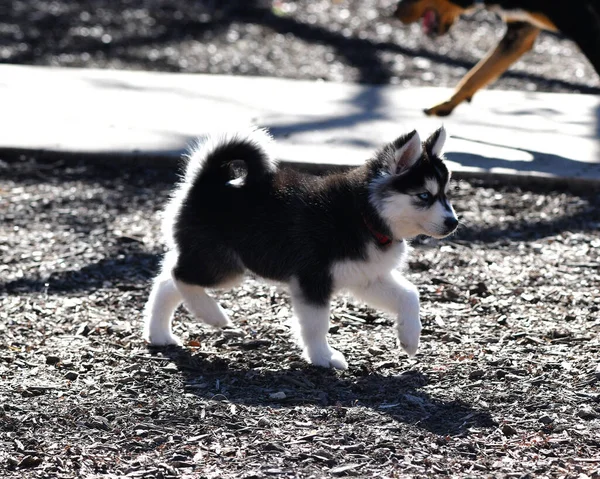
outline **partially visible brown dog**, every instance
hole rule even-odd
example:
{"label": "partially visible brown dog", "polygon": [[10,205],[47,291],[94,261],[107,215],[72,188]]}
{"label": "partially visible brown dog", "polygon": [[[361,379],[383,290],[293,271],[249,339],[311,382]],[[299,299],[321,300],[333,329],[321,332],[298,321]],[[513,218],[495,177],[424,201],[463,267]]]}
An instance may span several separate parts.
{"label": "partially visible brown dog", "polygon": [[451,98],[424,111],[427,115],[448,116],[456,106],[465,100],[469,101],[477,91],[498,77],[526,52],[532,48],[534,42],[541,30],[560,31],[575,41],[600,75],[600,0],[400,0],[394,15],[404,23],[412,23],[422,18],[425,31],[431,35],[442,35],[446,33],[461,14],[483,7],[498,12],[507,24],[507,31],[497,46],[462,78]]}

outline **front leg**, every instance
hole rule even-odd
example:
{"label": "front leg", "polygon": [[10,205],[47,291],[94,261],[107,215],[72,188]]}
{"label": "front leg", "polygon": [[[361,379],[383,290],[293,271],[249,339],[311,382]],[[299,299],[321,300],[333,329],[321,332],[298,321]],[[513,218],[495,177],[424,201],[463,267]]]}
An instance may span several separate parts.
{"label": "front leg", "polygon": [[340,369],[347,369],[348,365],[342,353],[329,346],[327,339],[329,327],[330,306],[329,295],[315,294],[308,282],[299,282],[295,281],[290,284],[292,303],[297,322],[299,343],[303,350],[303,356],[310,363],[317,366]]}
{"label": "front leg", "polygon": [[489,53],[468,72],[458,84],[452,98],[423,111],[428,115],[445,116],[451,114],[454,108],[465,100],[469,101],[476,92],[494,80],[507,70],[518,58],[531,49],[541,29],[525,22],[509,22],[507,26],[506,33],[495,49]]}
{"label": "front leg", "polygon": [[421,324],[419,314],[419,295],[416,287],[395,270],[388,275],[378,279],[363,287],[357,287],[350,289],[356,296],[374,307],[382,309],[396,315],[396,322],[397,336],[402,347],[411,357],[415,355],[418,349],[421,329]]}

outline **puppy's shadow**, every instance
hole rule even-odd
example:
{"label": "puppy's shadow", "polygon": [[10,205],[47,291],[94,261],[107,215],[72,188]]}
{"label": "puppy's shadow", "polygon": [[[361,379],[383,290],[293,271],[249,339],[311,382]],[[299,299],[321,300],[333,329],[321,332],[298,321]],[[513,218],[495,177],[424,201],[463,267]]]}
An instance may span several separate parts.
{"label": "puppy's shadow", "polygon": [[427,376],[419,372],[410,370],[394,376],[385,376],[367,369],[350,370],[343,372],[312,366],[299,361],[287,369],[272,370],[249,363],[232,362],[228,360],[201,353],[193,353],[188,349],[176,347],[150,348],[151,353],[160,352],[174,362],[183,376],[185,390],[203,399],[225,400],[233,403],[274,408],[288,408],[300,405],[311,405],[328,410],[332,410],[347,422],[364,420],[357,407],[366,408],[391,418],[398,423],[410,424],[440,435],[463,435],[472,427],[494,427],[494,422],[488,412],[476,409],[462,401],[437,399],[421,389],[430,382]]}

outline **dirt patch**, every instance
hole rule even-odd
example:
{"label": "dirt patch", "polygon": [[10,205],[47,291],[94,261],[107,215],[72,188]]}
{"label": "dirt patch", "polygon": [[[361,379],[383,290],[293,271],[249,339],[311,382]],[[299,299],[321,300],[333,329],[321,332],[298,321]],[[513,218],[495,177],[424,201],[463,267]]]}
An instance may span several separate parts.
{"label": "dirt patch", "polygon": [[339,372],[308,366],[301,359],[289,333],[290,302],[287,293],[249,279],[238,289],[217,294],[240,331],[218,332],[195,323],[184,310],[177,313],[176,332],[186,340],[186,348],[149,350],[142,342],[140,313],[162,250],[157,216],[176,177],[174,171],[139,169],[116,170],[82,165],[40,164],[29,160],[3,165],[0,182],[0,476],[20,478],[115,477],[206,477],[210,478],[467,476],[511,477],[600,477],[599,260],[600,195],[523,190],[503,185],[459,182],[452,197],[463,224],[458,234],[447,240],[417,239],[407,275],[421,291],[424,328],[422,349],[413,361],[396,348],[391,319],[348,298],[338,297],[333,308],[331,339],[350,361],[349,371]]}

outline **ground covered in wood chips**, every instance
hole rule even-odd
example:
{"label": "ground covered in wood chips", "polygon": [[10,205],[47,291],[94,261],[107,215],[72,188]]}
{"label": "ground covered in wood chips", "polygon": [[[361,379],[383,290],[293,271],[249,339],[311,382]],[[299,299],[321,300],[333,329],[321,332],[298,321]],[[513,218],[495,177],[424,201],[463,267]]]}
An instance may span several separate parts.
{"label": "ground covered in wood chips", "polygon": [[290,304],[288,293],[249,278],[238,290],[216,293],[240,330],[221,332],[195,323],[183,309],[177,313],[176,332],[184,338],[186,347],[149,350],[141,339],[141,313],[161,251],[158,215],[176,176],[169,170],[128,169],[120,171],[83,165],[41,164],[25,159],[0,166],[0,476],[10,478],[129,477],[283,478],[360,477],[600,477],[599,298],[600,196],[550,191],[530,191],[504,186],[459,181],[451,196],[463,223],[458,234],[446,240],[417,239],[407,275],[421,290],[424,328],[421,351],[414,360],[397,350],[391,319],[347,297],[335,298],[330,339],[349,359],[350,369],[342,372],[305,365],[289,333]]}
{"label": "ground covered in wood chips", "polygon": [[[287,293],[249,278],[238,290],[216,294],[240,330],[216,331],[194,322],[184,310],[177,312],[176,332],[185,339],[185,349],[148,349],[141,339],[141,311],[161,253],[158,214],[176,177],[173,171],[132,169],[119,171],[85,165],[42,164],[26,159],[0,165],[0,478],[132,477],[149,478],[496,477],[600,477],[600,233],[600,194],[518,189],[501,185],[459,182],[452,197],[463,223],[457,235],[442,241],[417,239],[407,275],[421,290],[424,329],[420,354],[411,360],[396,348],[391,319],[346,297],[335,299],[330,341],[346,355],[351,367],[342,373],[306,365],[289,334],[290,303]],[[233,0],[225,2],[174,0],[115,1],[17,0],[0,5],[0,62],[48,65],[276,76],[349,82],[452,86],[500,39],[504,27],[495,16],[483,13],[461,20],[447,37],[425,39],[418,25],[403,26],[391,17],[396,0]],[[600,93],[600,79],[574,44],[560,35],[542,34],[534,49],[491,87],[508,89]]]}
{"label": "ground covered in wood chips", "polygon": [[[454,87],[467,71],[498,43],[506,27],[495,14],[483,12],[467,16],[456,23],[448,35],[435,38],[425,37],[419,24],[403,25],[392,15],[398,0],[77,0],[14,0],[0,5],[0,62],[25,64],[267,76],[335,81],[401,85],[407,87],[418,85]],[[600,93],[600,79],[590,63],[573,42],[560,35],[543,32],[533,48],[490,88],[548,91]]]}

